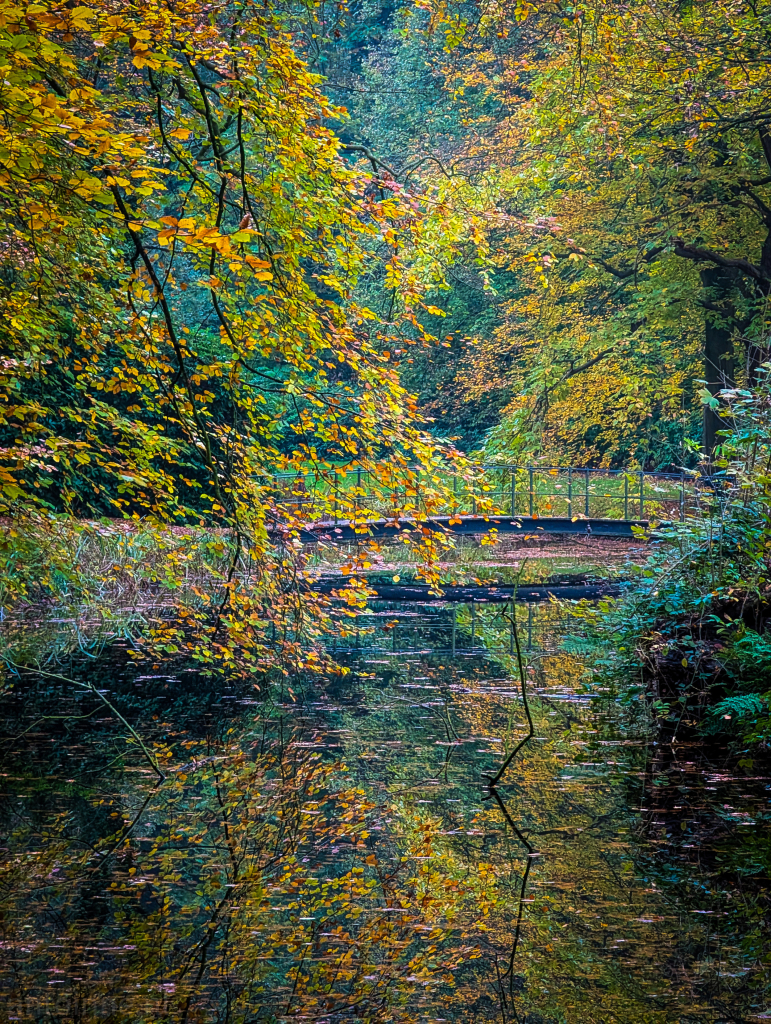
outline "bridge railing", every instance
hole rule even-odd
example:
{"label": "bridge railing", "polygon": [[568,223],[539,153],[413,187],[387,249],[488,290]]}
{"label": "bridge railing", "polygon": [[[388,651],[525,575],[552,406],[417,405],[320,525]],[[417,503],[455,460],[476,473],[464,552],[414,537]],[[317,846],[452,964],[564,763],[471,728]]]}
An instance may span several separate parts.
{"label": "bridge railing", "polygon": [[[478,511],[477,495],[482,495],[490,501],[495,512],[513,516],[550,516],[574,518],[601,518],[622,520],[681,519],[699,503],[702,485],[694,476],[685,472],[652,472],[634,469],[611,469],[578,467],[484,464],[477,467],[479,475],[474,493],[461,476],[450,472],[444,479],[445,486],[452,491],[445,507],[431,509],[436,514],[475,515]],[[390,516],[397,507],[404,514],[426,512],[418,473],[411,488],[395,488],[391,491],[380,482],[375,485],[365,470],[341,470],[322,480],[311,474],[279,474],[274,477],[275,496],[283,504],[313,516],[321,498],[331,518],[347,519],[352,508],[366,509],[375,516]]]}
{"label": "bridge railing", "polygon": [[684,518],[686,510],[695,497],[693,482],[683,473],[648,472],[641,470],[540,466],[508,466],[486,465],[483,469],[486,487],[496,506],[505,514],[634,520],[645,520],[653,517]]}

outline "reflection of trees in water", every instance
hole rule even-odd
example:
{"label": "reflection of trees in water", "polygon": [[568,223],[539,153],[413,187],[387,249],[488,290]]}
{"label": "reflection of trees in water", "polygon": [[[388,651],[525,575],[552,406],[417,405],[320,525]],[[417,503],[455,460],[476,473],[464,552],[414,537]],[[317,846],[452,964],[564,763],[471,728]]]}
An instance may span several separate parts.
{"label": "reflection of trees in water", "polygon": [[497,788],[491,785],[490,794],[498,806],[508,825],[526,851],[526,858],[521,880],[511,951],[503,973],[496,958],[496,981],[500,1000],[503,1019],[506,1020],[509,1012],[516,1018],[515,992],[521,979],[516,975],[517,954],[519,947],[528,881],[535,854],[534,848],[520,831],[511,816]]}
{"label": "reflection of trees in water", "polygon": [[[716,978],[715,936],[731,974],[762,959],[763,908],[741,887],[743,921],[719,917],[725,905],[707,892],[748,857],[766,858],[758,832],[721,831],[707,864],[708,832],[689,832],[698,810],[675,791],[683,784],[670,762],[647,762],[647,748],[613,704],[600,708],[574,693],[583,665],[575,657],[540,651],[526,667],[535,739],[521,748],[487,802],[484,778],[493,778],[528,730],[520,683],[500,661],[413,655],[379,664],[378,656],[350,661],[350,674],[330,680],[283,680],[267,694],[227,689],[196,673],[141,679],[141,670],[93,661],[88,679],[111,682],[111,698],[140,730],[167,773],[162,786],[97,704],[49,681],[3,698],[3,873],[0,978],[9,1015],[24,1019],[287,1021],[291,1019],[397,1021],[620,1021],[631,1024],[729,1020],[732,999],[749,1006],[750,978]],[[668,832],[635,838],[642,789],[645,805],[671,814]],[[738,842],[745,842],[733,863],[723,841]],[[58,714],[88,717],[41,720],[54,704]],[[746,945],[726,953],[734,935]]]}
{"label": "reflection of trees in water", "polygon": [[[158,716],[154,752],[166,770],[166,782],[158,786],[106,721],[80,733],[74,743],[58,722],[37,723],[35,777],[18,777],[18,765],[25,751],[6,744],[6,768],[16,767],[3,804],[4,864],[2,982],[5,1003],[19,1019],[141,1020],[250,1020],[367,1013],[374,1019],[438,979],[473,952],[457,942],[438,956],[435,943],[445,938],[434,907],[452,902],[455,885],[413,869],[430,856],[431,832],[418,829],[393,863],[372,844],[373,830],[382,829],[383,812],[324,749],[323,739],[296,716],[255,704],[254,718],[246,724],[233,714],[210,722],[207,736],[186,732],[173,708]],[[10,736],[33,710],[12,699],[4,708]],[[73,694],[57,693],[61,712],[72,710]],[[157,713],[161,701],[148,699],[146,710]]]}
{"label": "reflection of trees in water", "polygon": [[711,739],[700,737],[695,723],[681,724],[677,731],[665,720],[652,747],[645,774],[640,831],[646,842],[641,848],[640,863],[671,904],[700,921],[702,926],[683,930],[682,939],[671,952],[667,970],[690,983],[697,1002],[728,1021],[750,1019],[771,991],[767,933],[771,915],[771,847],[767,841],[769,773],[757,764],[750,776],[736,768],[734,757]]}
{"label": "reflection of trees in water", "polygon": [[[529,703],[527,681],[523,658],[522,645],[518,626],[516,604],[512,601],[510,616],[511,636],[516,657],[516,665],[522,703],[527,723],[527,731],[515,744],[511,751],[507,752],[501,765],[488,782],[488,797],[494,799],[507,824],[526,851],[526,859],[520,885],[513,939],[508,964],[502,973],[496,958],[496,979],[501,1005],[502,1017],[506,1019],[509,1009],[516,1019],[516,1010],[514,1001],[515,983],[515,965],[521,934],[525,896],[534,855],[534,848],[516,825],[497,788],[513,765],[518,754],[534,737],[534,724]],[[504,983],[508,978],[508,998]]]}
{"label": "reflection of trees in water", "polygon": [[[700,839],[693,843],[687,872],[681,873],[665,842],[659,844],[660,859],[654,866],[646,856],[648,836],[636,837],[641,791],[651,780],[646,745],[627,730],[625,718],[609,706],[602,710],[572,701],[564,713],[557,698],[571,670],[569,658],[542,658],[534,688],[543,695],[534,705],[539,743],[523,752],[520,769],[506,777],[513,783],[505,801],[510,827],[515,824],[521,836],[542,852],[533,862],[515,966],[515,1001],[521,1020],[543,1019],[645,1021],[689,1021],[744,1020],[762,1001],[763,939],[751,947],[742,936],[763,929],[754,906],[742,907],[738,892],[734,894],[733,911],[743,920],[731,922],[721,917],[724,907],[706,865],[698,865]],[[753,858],[753,840],[736,848],[735,866],[749,865]],[[722,964],[711,960],[710,946],[722,948]],[[513,856],[521,879],[525,869],[521,855]],[[551,694],[542,692],[547,678],[552,683]],[[720,972],[719,985],[710,983]]]}
{"label": "reflection of trees in water", "polygon": [[[332,654],[342,660],[359,658],[378,653],[393,658],[412,655],[483,656],[515,656],[515,641],[512,625],[512,602],[488,603],[477,601],[467,603],[417,602],[407,605],[384,601],[371,601],[368,610],[356,613],[352,620],[346,622],[344,630],[328,639],[328,648]],[[563,606],[545,602],[537,604],[528,603],[519,611],[521,644],[527,652],[560,649],[566,633],[570,631],[577,619]]]}

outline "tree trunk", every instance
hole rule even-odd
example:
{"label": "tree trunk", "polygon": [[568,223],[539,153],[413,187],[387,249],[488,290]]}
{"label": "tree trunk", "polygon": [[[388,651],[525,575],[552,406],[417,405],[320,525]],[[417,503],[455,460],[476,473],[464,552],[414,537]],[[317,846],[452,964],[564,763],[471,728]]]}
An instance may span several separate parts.
{"label": "tree trunk", "polygon": [[[735,366],[732,334],[734,309],[730,294],[736,283],[737,273],[734,269],[712,266],[701,270],[700,275],[705,291],[707,310],[705,319],[704,374],[707,388],[714,396],[723,388],[733,386],[735,375]],[[705,405],[703,423],[703,448],[707,456],[711,457],[717,442],[717,431],[722,429],[722,421],[710,407]]]}

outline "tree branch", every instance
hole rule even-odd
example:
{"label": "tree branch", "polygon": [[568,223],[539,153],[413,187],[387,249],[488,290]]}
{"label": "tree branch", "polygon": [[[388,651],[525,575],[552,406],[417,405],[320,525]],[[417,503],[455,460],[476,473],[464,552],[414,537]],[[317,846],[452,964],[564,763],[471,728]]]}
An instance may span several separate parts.
{"label": "tree branch", "polygon": [[657,246],[643,254],[632,266],[621,268],[616,268],[601,257],[597,256],[578,246],[568,244],[566,247],[570,252],[585,256],[592,261],[596,263],[613,276],[621,280],[625,280],[634,275],[641,264],[648,263],[652,261],[666,249],[665,245]]}
{"label": "tree branch", "polygon": [[744,258],[733,258],[725,257],[711,249],[687,244],[681,238],[675,238],[674,243],[674,252],[676,256],[696,262],[709,262],[716,266],[740,270],[745,274],[760,282],[767,283],[771,281],[764,273],[761,267]]}
{"label": "tree branch", "polygon": [[358,152],[363,154],[369,161],[373,167],[376,174],[380,166],[391,175],[392,179],[396,180],[397,176],[396,172],[388,165],[373,154],[368,147],[358,144],[349,144],[341,143],[341,149],[348,152]]}

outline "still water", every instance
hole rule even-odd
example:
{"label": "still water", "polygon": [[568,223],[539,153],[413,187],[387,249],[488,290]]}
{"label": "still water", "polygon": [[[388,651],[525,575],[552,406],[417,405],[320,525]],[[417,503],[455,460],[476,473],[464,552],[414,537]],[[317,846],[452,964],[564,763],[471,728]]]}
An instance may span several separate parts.
{"label": "still water", "polygon": [[550,606],[518,612],[534,732],[492,792],[488,783],[528,728],[504,610],[382,605],[336,651],[346,672],[326,679],[282,677],[255,687],[209,680],[190,667],[162,670],[133,664],[123,644],[49,668],[52,674],[93,684],[107,701],[54,675],[19,677],[0,700],[2,799],[0,806],[0,1017],[3,1021],[226,1022],[344,1021],[660,1024],[770,1020],[769,841],[771,782],[760,767],[738,773],[724,751],[709,749],[682,733],[671,742],[654,728],[640,702],[592,688],[579,642]]}

